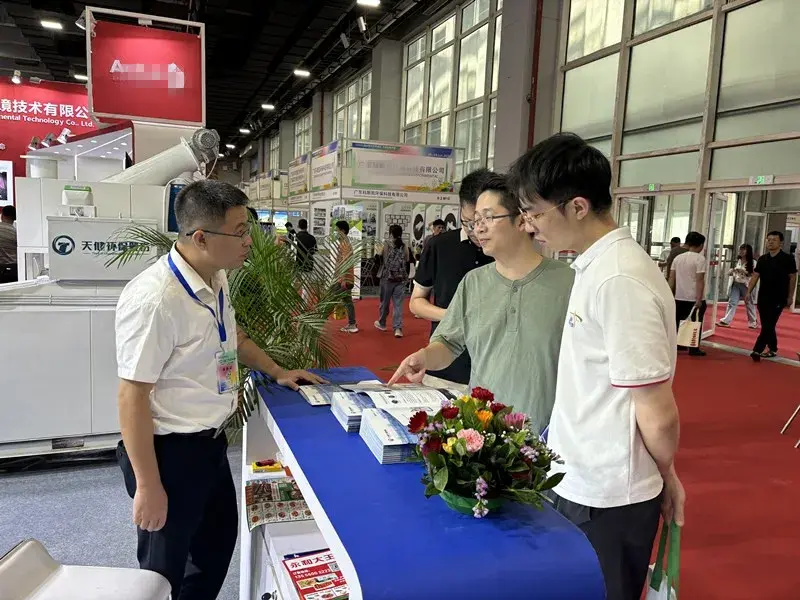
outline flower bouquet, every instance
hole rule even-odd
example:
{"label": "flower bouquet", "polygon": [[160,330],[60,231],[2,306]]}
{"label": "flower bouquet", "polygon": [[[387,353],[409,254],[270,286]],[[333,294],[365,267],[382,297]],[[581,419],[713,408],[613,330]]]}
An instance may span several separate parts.
{"label": "flower bouquet", "polygon": [[425,462],[426,470],[423,480],[426,497],[438,495],[454,510],[480,518],[501,505],[504,500],[519,502],[542,508],[545,497],[542,492],[556,486],[563,478],[563,472],[548,477],[552,462],[564,462],[531,429],[528,417],[496,401],[490,391],[476,387],[469,395],[454,401],[445,401],[441,409],[434,415],[421,411],[414,414],[409,423],[409,431],[418,435],[417,458]]}

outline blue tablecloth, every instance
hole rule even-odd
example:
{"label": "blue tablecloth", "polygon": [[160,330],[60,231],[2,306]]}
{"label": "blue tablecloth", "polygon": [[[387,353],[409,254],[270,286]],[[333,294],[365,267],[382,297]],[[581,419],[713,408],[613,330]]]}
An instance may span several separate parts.
{"label": "blue tablecloth", "polygon": [[[347,434],[326,407],[313,407],[289,389],[272,386],[260,393],[357,570],[364,600],[452,599],[467,600],[507,599],[568,600],[600,600],[606,597],[596,554],[583,534],[550,507],[542,511],[513,503],[484,520],[452,512],[439,498],[425,499],[421,482],[422,468],[419,464],[380,465],[357,434]],[[330,381],[344,383],[376,378],[364,368],[344,368],[323,373]]]}

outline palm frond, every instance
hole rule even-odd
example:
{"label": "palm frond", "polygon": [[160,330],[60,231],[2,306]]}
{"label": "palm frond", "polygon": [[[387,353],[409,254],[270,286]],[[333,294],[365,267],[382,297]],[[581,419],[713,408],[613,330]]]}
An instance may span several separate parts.
{"label": "palm frond", "polygon": [[135,260],[140,260],[143,255],[150,253],[151,249],[156,249],[156,256],[150,260],[155,260],[160,256],[169,252],[175,242],[176,236],[161,232],[151,227],[135,223],[122,228],[114,233],[108,241],[118,243],[123,242],[129,245],[125,250],[113,256],[105,263],[106,268],[115,265],[119,268]]}

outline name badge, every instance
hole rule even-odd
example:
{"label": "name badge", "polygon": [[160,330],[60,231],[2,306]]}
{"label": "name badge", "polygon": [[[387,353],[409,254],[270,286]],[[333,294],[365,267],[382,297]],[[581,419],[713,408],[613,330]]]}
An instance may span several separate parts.
{"label": "name badge", "polygon": [[236,350],[230,350],[217,352],[216,358],[218,393],[223,394],[232,392],[238,389],[239,385],[238,358]]}

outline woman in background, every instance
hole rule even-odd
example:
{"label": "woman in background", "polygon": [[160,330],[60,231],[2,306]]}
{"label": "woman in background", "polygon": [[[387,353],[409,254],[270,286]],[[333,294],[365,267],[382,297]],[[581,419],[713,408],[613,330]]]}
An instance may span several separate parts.
{"label": "woman in background", "polygon": [[394,304],[393,313],[393,323],[394,337],[399,338],[403,337],[403,298],[405,294],[405,284],[407,279],[410,260],[410,253],[408,248],[402,240],[403,229],[395,224],[389,228],[390,239],[385,243],[382,255],[383,261],[379,274],[380,280],[380,311],[379,320],[375,322],[375,327],[383,332],[387,330],[386,324],[389,312],[390,301]]}
{"label": "woman in background", "polygon": [[744,299],[749,324],[749,328],[754,329],[758,326],[755,307],[752,298],[747,297],[747,292],[754,268],[754,259],[752,246],[744,243],[739,250],[737,265],[729,272],[733,277],[733,282],[730,289],[728,307],[725,317],[719,321],[718,326],[729,327],[736,313],[740,299]]}

